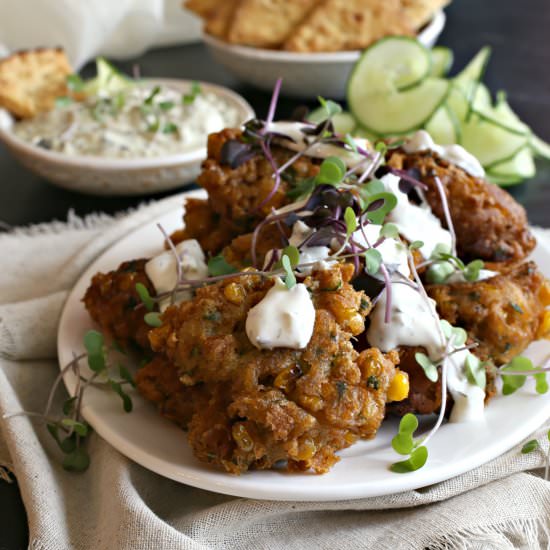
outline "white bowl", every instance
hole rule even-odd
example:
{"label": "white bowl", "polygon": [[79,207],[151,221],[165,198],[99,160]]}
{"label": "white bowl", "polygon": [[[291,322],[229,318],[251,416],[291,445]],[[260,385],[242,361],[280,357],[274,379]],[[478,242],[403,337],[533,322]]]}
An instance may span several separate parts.
{"label": "white bowl", "polygon": [[[319,95],[333,99],[343,99],[346,94],[346,83],[353,66],[360,56],[362,51],[350,51],[319,53],[299,53],[255,48],[230,44],[205,33],[203,37],[215,60],[241,80],[264,90],[271,91],[279,77],[283,79],[282,93],[288,96],[303,98],[314,98]],[[443,11],[438,11],[432,20],[418,35],[419,41],[428,47],[433,46],[444,28],[446,17]]]}
{"label": "white bowl", "polygon": [[[204,146],[189,152],[164,156],[144,158],[109,158],[94,156],[73,156],[47,150],[27,143],[13,133],[7,123],[0,126],[0,139],[15,158],[32,171],[49,181],[63,188],[96,195],[137,195],[154,193],[177,188],[194,181],[199,173],[201,164],[206,155],[206,134],[204,138]],[[239,112],[239,124],[255,116],[254,110],[241,96],[223,87],[207,83],[200,82],[202,89],[221,97]],[[188,91],[191,81],[175,79],[147,79],[148,83],[168,86]]]}

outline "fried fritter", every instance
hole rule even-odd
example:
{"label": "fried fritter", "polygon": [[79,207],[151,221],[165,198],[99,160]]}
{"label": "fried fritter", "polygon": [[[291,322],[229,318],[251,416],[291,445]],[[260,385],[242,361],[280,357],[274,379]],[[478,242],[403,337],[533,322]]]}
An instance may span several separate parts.
{"label": "fried fritter", "polygon": [[392,153],[388,161],[390,167],[407,170],[416,169],[420,175],[420,180],[428,186],[425,196],[435,214],[445,226],[445,219],[434,176],[439,177],[445,189],[457,238],[457,248],[459,257],[466,261],[476,259],[497,262],[522,260],[534,247],[536,242],[528,227],[525,211],[506,191],[496,185],[470,175],[460,168],[447,162],[431,151],[408,154],[398,150]]}
{"label": "fried fritter", "polygon": [[430,285],[426,287],[428,294],[436,301],[438,311],[441,317],[453,325],[463,327],[468,333],[469,337],[479,344],[474,353],[483,360],[491,360],[497,365],[505,364],[525,349],[533,340],[545,336],[544,331],[545,307],[550,305],[550,286],[534,262],[527,262],[520,265],[504,266],[500,275],[476,282],[439,285]]}
{"label": "fried fritter", "polygon": [[150,349],[148,334],[151,327],[144,322],[144,312],[142,308],[134,309],[140,303],[140,299],[135,289],[136,283],[143,283],[151,295],[155,295],[155,290],[145,272],[146,259],[139,259],[122,263],[118,269],[105,274],[97,273],[93,278],[90,285],[85,294],[83,301],[91,317],[107,335],[113,338],[125,348],[130,344],[135,344],[143,349]]}
{"label": "fried fritter", "polygon": [[[289,203],[286,193],[289,189],[289,183],[282,178],[280,185],[272,198],[263,204],[275,185],[271,163],[260,153],[234,169],[223,162],[222,151],[225,143],[234,140],[240,140],[242,136],[240,130],[226,129],[208,136],[208,157],[203,163],[201,173],[196,182],[208,191],[209,198],[210,216],[218,215],[217,223],[225,230],[225,246],[236,236],[251,232],[259,222],[273,210]],[[292,164],[292,171],[296,179],[311,177],[318,173],[320,160],[302,157]],[[184,217],[187,235],[200,241],[196,234],[200,234],[201,230],[195,226],[204,222],[188,214]],[[272,146],[271,149],[274,160],[279,166],[291,158],[294,153],[282,147]]]}
{"label": "fried fritter", "polygon": [[[314,273],[304,281],[311,291],[316,313],[314,333],[305,350],[287,349],[257,350],[248,339],[245,330],[247,312],[263,298],[273,283],[268,279],[253,275],[231,279],[197,290],[195,299],[169,308],[162,316],[162,326],[150,332],[151,347],[164,359],[164,369],[175,369],[182,385],[193,388],[201,385],[210,395],[208,406],[197,408],[189,424],[189,441],[197,457],[237,474],[251,468],[270,468],[282,459],[287,460],[289,469],[327,471],[338,459],[334,452],[350,445],[358,438],[373,438],[383,418],[388,389],[396,373],[397,353],[383,354],[376,349],[367,349],[360,354],[352,347],[351,338],[364,330],[364,318],[371,306],[367,297],[348,284],[354,270],[350,264]],[[150,399],[150,389],[143,392]]]}

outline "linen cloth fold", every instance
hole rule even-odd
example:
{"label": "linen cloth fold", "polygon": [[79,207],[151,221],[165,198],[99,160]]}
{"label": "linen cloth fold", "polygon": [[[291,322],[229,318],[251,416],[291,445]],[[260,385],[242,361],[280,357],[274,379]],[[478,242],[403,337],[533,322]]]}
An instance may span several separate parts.
{"label": "linen cloth fold", "polygon": [[[88,472],[79,475],[66,472],[61,468],[59,451],[43,425],[26,417],[2,418],[4,414],[25,410],[43,410],[51,386],[59,370],[56,360],[56,329],[65,298],[81,272],[106,248],[134,229],[181,205],[181,197],[172,197],[120,217],[92,216],[83,221],[71,214],[67,223],[44,224],[0,235],[0,352],[0,465],[17,476],[29,520],[30,547],[39,550],[78,549],[229,549],[233,550],[280,549],[448,549],[533,549],[550,547],[550,484],[540,476],[548,446],[547,433],[550,423],[531,436],[538,439],[542,448],[527,455],[521,454],[519,446],[487,464],[453,479],[414,491],[382,497],[336,502],[274,502],[229,497],[193,488],[163,478],[129,461],[94,433],[88,444],[92,461]],[[53,406],[58,411],[66,394],[60,389]],[[537,231],[538,239],[550,244],[550,233]]]}

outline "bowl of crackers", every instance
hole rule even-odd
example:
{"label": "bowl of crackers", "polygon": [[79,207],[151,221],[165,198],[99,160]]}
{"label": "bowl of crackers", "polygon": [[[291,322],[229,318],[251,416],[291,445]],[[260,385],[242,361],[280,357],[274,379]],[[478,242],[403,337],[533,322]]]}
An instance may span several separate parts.
{"label": "bowl of crackers", "polygon": [[442,9],[450,0],[273,0],[268,2],[263,0],[186,0],[185,7],[203,19],[204,40],[214,59],[242,81],[267,91],[272,90],[278,77],[283,79],[282,92],[289,97],[310,98],[320,95],[334,99],[344,98],[347,80],[354,65],[365,48],[383,37],[394,35],[416,36],[427,47],[433,46],[445,26],[445,15]]}

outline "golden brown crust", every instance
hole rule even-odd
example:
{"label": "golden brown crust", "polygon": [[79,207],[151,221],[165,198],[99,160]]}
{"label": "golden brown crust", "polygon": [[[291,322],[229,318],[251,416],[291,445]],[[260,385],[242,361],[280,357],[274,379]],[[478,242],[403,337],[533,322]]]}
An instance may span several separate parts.
{"label": "golden brown crust", "polygon": [[136,307],[141,301],[135,289],[137,282],[145,285],[151,295],[155,295],[155,291],[145,272],[145,258],[122,263],[118,269],[105,274],[97,273],[93,278],[90,285],[85,294],[83,301],[91,317],[100,327],[103,332],[117,341],[124,347],[134,343],[143,349],[150,349],[148,335],[150,328],[144,321],[145,309]]}
{"label": "golden brown crust", "polygon": [[60,48],[54,49],[43,48],[15,53],[8,57],[0,60],[0,107],[4,107],[17,117],[22,118],[31,118],[42,112],[50,110],[54,107],[56,98],[67,94],[66,77],[73,72],[64,51]]}
{"label": "golden brown crust", "polygon": [[428,151],[414,154],[405,154],[400,151],[393,152],[387,163],[394,168],[409,170],[414,168],[420,172],[420,180],[428,186],[426,197],[434,213],[446,224],[440,198],[434,177],[439,177],[445,189],[457,237],[458,256],[466,261],[476,259],[497,262],[522,260],[534,247],[536,242],[528,227],[525,209],[518,203],[503,189],[482,179],[475,178],[459,168],[440,158],[434,153]]}
{"label": "golden brown crust", "polygon": [[[305,350],[284,349],[258,350],[248,340],[244,327],[247,311],[262,299],[273,283],[256,275],[227,280],[198,290],[194,299],[177,307],[170,307],[162,316],[163,326],[150,332],[151,347],[165,360],[163,368],[176,370],[183,386],[202,387],[209,393],[209,405],[196,409],[189,424],[189,441],[197,457],[235,474],[251,468],[269,468],[282,459],[288,460],[289,469],[304,470],[311,468],[320,473],[327,471],[337,459],[335,452],[351,444],[359,437],[370,438],[374,436],[384,415],[387,390],[395,374],[396,353],[385,355],[374,349],[367,349],[360,354],[352,347],[351,338],[364,330],[364,318],[371,306],[367,297],[349,284],[354,268],[348,264],[325,271],[315,272],[304,281],[311,291],[316,313],[314,333]],[[149,379],[147,395],[158,403],[158,394],[152,393]],[[376,385],[366,383],[369,378],[377,381]]]}
{"label": "golden brown crust", "polygon": [[322,0],[312,11],[309,15],[292,33],[284,45],[284,49],[299,52],[318,52],[362,49],[384,36],[395,35],[413,35],[412,26],[403,12],[399,0],[386,0],[382,2],[378,0]]}
{"label": "golden brown crust", "polygon": [[550,304],[548,283],[533,261],[518,265],[500,267],[501,275],[472,283],[463,283],[440,285],[427,285],[427,292],[436,301],[439,314],[453,325],[463,327],[470,337],[480,345],[474,353],[484,360],[490,359],[497,365],[504,364],[520,353],[537,337],[544,318],[545,307]]}

